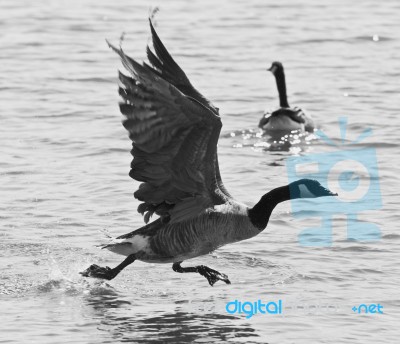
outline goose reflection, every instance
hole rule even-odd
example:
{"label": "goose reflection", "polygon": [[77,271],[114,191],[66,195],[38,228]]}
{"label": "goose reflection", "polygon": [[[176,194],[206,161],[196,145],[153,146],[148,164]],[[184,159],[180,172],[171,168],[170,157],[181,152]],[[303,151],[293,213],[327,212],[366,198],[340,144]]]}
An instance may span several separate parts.
{"label": "goose reflection", "polygon": [[94,312],[93,317],[100,320],[99,330],[108,332],[113,339],[118,341],[140,343],[216,343],[237,342],[256,343],[265,342],[248,323],[243,323],[242,318],[226,314],[221,314],[224,310],[214,309],[211,300],[198,300],[194,302],[187,300],[172,301],[166,298],[155,302],[150,299],[142,298],[136,301],[128,300],[113,289],[103,288],[92,289],[86,296],[86,305]]}

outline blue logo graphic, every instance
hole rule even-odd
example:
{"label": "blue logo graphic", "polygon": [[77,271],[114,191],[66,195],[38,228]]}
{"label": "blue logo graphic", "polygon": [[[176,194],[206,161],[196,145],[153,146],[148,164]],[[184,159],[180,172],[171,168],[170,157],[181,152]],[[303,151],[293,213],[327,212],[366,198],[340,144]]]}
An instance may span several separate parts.
{"label": "blue logo graphic", "polygon": [[378,167],[375,148],[370,147],[360,148],[359,142],[372,134],[372,130],[367,129],[353,142],[349,145],[345,145],[346,128],[347,122],[346,118],[339,118],[342,141],[340,145],[336,144],[321,131],[315,133],[329,145],[338,149],[331,152],[287,158],[287,170],[290,183],[302,178],[315,179],[332,191],[339,193],[338,197],[317,198],[318,204],[315,208],[315,212],[310,210],[310,203],[295,199],[291,201],[293,215],[298,218],[321,217],[321,226],[317,228],[306,228],[299,235],[299,243],[304,246],[332,246],[332,217],[336,214],[343,214],[347,216],[347,238],[356,241],[375,241],[380,239],[381,233],[379,227],[373,223],[358,221],[357,214],[364,211],[381,209],[382,205],[378,173]]}
{"label": "blue logo graphic", "polygon": [[246,319],[250,318],[255,314],[282,314],[282,300],[278,300],[278,302],[274,302],[262,303],[260,299],[254,302],[249,302],[247,301],[242,303],[241,301],[235,300],[234,301],[228,302],[225,307],[226,311],[230,314],[236,314],[234,313],[242,314],[246,314]]}
{"label": "blue logo graphic", "polygon": [[359,313],[370,314],[383,314],[383,306],[380,304],[368,304],[370,305],[364,304],[359,304],[361,305],[352,307],[353,312],[356,313],[361,314]]}

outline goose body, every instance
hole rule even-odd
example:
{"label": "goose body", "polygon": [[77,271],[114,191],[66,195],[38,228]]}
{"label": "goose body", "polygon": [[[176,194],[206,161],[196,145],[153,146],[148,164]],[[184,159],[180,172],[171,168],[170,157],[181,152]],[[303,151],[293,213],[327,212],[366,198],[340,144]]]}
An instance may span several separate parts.
{"label": "goose body", "polygon": [[133,232],[116,239],[120,242],[104,246],[110,251],[127,256],[131,254],[135,254],[138,260],[151,263],[172,263],[179,262],[207,254],[222,246],[250,238],[260,233],[260,230],[255,227],[251,222],[247,214],[248,208],[244,205],[242,205],[238,204],[228,204],[217,206],[212,209],[208,209],[194,218],[176,223],[171,223],[163,224],[159,219]]}
{"label": "goose body", "polygon": [[[125,118],[123,124],[131,137],[133,159],[129,176],[142,183],[133,195],[141,202],[137,211],[144,216],[146,225],[130,233],[118,237],[103,247],[115,253],[126,256],[125,260],[115,268],[103,267],[94,264],[80,274],[84,276],[107,279],[112,279],[127,266],[137,260],[155,263],[172,263],[174,271],[181,273],[197,272],[206,278],[211,286],[218,280],[230,283],[227,276],[203,265],[184,268],[180,266],[182,261],[209,253],[222,246],[257,236],[267,225],[272,211],[278,203],[294,198],[330,196],[334,195],[316,181],[304,179],[272,190],[263,196],[254,207],[249,207],[233,199],[222,183],[218,164],[217,143],[222,125],[218,110],[192,86],[186,75],[173,59],[159,38],[150,20],[154,53],[148,46],[147,53],[150,64],[140,64],[128,56],[120,49],[110,46],[120,57],[130,75],[118,74],[122,85],[118,91],[123,100],[119,107]],[[160,217],[149,223],[152,214]]]}
{"label": "goose body", "polygon": [[296,130],[302,132],[306,131],[311,133],[314,129],[315,125],[311,117],[306,115],[303,110],[297,107],[291,108],[288,102],[286,90],[286,84],[284,70],[282,63],[278,62],[273,62],[272,66],[269,69],[275,77],[280,101],[280,108],[279,108],[271,113],[267,112],[263,115],[259,123],[260,128],[269,133],[281,132],[279,133],[289,132]]}

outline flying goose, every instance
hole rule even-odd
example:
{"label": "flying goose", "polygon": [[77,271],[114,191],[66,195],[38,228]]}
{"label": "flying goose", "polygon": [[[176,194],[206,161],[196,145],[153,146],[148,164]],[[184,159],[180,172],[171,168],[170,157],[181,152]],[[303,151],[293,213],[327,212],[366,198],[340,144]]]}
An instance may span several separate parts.
{"label": "flying goose", "polygon": [[[142,202],[138,207],[138,212],[144,215],[145,226],[116,238],[113,242],[102,247],[127,258],[115,268],[103,267],[94,264],[81,273],[83,276],[112,280],[127,266],[137,260],[152,263],[172,263],[172,269],[179,273],[195,272],[205,277],[211,286],[219,280],[231,284],[227,276],[206,266],[182,267],[181,263],[185,260],[207,254],[224,245],[251,238],[261,233],[267,226],[271,213],[278,203],[291,199],[330,196],[335,195],[316,181],[304,179],[274,189],[264,195],[254,207],[249,207],[234,200],[222,183],[217,159],[217,144],[222,125],[218,109],[194,88],[185,74],[168,52],[158,36],[150,20],[154,53],[147,46],[147,55],[151,66],[145,63],[140,64],[125,54],[123,50],[107,43],[120,56],[122,63],[130,75],[118,74],[122,85],[118,90],[123,100],[119,108],[126,118],[123,122],[133,143],[130,176],[141,183],[133,196]],[[150,217],[154,214],[159,215],[157,219],[149,223]]]}
{"label": "flying goose", "polygon": [[302,132],[306,131],[311,132],[314,130],[314,121],[309,117],[298,107],[291,108],[288,103],[286,91],[286,86],[284,70],[283,66],[281,62],[273,62],[269,69],[275,77],[280,101],[280,108],[271,113],[267,112],[264,114],[259,123],[259,127],[268,133],[281,132],[289,132],[293,130],[297,130]]}

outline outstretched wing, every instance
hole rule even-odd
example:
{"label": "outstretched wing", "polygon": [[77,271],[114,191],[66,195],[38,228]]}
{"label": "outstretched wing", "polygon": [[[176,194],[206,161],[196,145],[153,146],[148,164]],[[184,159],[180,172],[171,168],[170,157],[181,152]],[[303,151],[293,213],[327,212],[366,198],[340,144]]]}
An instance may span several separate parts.
{"label": "outstretched wing", "polygon": [[150,18],[149,19],[150,26],[152,37],[152,41],[155,54],[151,51],[150,46],[147,46],[147,56],[152,66],[151,69],[165,80],[174,86],[187,96],[191,97],[199,102],[208,108],[218,116],[218,108],[214,107],[212,103],[196,90],[191,83],[184,72],[174,60],[160,39],[154,27]]}
{"label": "outstretched wing", "polygon": [[211,109],[200,102],[182,93],[179,89],[157,74],[146,65],[142,66],[119,49],[109,46],[120,55],[123,64],[130,73],[131,78],[120,73],[119,77],[123,86],[119,92],[124,101],[119,108],[126,118],[123,124],[128,131],[133,144],[132,154],[134,158],[131,164],[130,176],[134,179],[143,182],[133,196],[144,202],[138,206],[138,211],[145,215],[145,223],[154,212],[161,216],[163,221],[178,222],[196,216],[207,208],[226,201],[226,196],[219,188],[216,169],[217,168],[216,153],[218,139],[222,125],[220,119]]}
{"label": "outstretched wing", "polygon": [[[212,111],[215,115],[219,116],[219,109],[217,108],[207,99],[193,87],[183,70],[179,66],[174,60],[162,42],[153,26],[151,19],[149,18],[150,27],[152,36],[152,42],[155,53],[155,55],[147,45],[147,55],[152,67],[148,66],[150,68],[158,75],[181,91],[185,95],[194,99]],[[217,151],[216,150],[214,160],[217,184],[218,184],[219,192],[225,201],[232,197],[226,189],[221,179],[218,161]]]}

